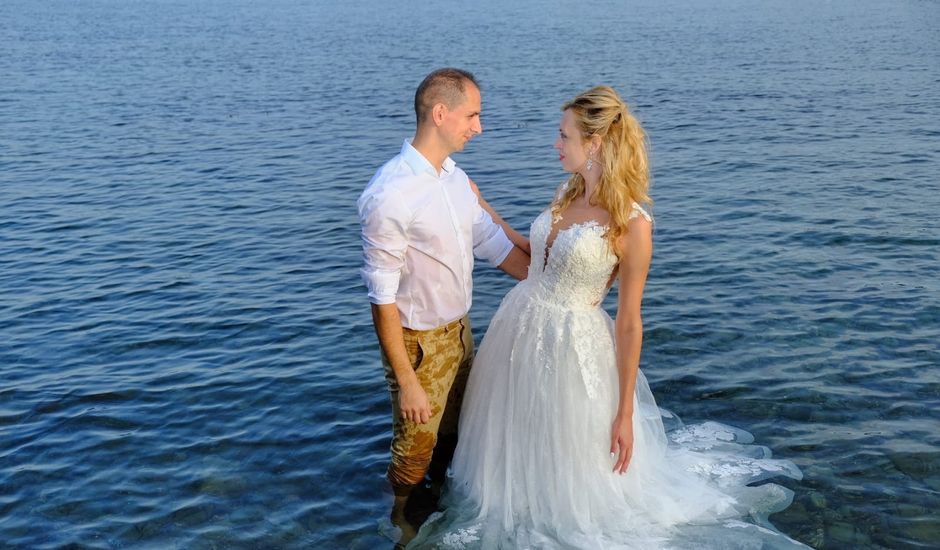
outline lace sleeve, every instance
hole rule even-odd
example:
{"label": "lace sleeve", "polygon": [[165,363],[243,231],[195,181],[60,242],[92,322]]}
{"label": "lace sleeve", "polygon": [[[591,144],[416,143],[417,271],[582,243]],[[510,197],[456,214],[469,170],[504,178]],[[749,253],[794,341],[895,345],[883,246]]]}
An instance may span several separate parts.
{"label": "lace sleeve", "polygon": [[632,206],[632,210],[629,216],[630,220],[639,216],[643,217],[652,224],[653,220],[650,214],[642,207],[637,203],[633,202]]}

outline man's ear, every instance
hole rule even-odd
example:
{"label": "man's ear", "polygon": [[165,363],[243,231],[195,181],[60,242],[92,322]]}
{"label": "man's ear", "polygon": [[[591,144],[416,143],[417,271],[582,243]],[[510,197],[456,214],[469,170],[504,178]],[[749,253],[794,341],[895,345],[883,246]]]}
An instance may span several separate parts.
{"label": "man's ear", "polygon": [[446,106],[442,103],[437,103],[432,107],[431,116],[432,120],[436,126],[440,126],[443,122],[448,110]]}

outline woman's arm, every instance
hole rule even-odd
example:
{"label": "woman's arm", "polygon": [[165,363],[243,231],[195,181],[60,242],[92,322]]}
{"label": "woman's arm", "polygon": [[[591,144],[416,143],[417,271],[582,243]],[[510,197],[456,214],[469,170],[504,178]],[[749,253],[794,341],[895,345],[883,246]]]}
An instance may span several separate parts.
{"label": "woman's arm", "polygon": [[531,249],[529,239],[524,236],[512,228],[492,207],[482,196],[477,186],[473,180],[469,179],[470,186],[476,195],[481,206],[497,224],[501,226],[503,230],[512,243],[531,256]]}
{"label": "woman's arm", "polygon": [[613,469],[615,473],[625,474],[631,460],[633,448],[633,431],[634,397],[643,337],[641,310],[642,296],[652,255],[652,223],[639,215],[629,223],[627,234],[621,238],[620,261],[618,269],[619,287],[618,307],[615,325],[616,359],[619,376],[619,404],[611,429],[611,456],[617,458]]}

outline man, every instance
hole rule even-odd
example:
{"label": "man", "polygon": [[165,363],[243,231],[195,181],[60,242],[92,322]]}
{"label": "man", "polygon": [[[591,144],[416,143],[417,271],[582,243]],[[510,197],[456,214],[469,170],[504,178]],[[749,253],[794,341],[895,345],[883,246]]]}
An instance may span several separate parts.
{"label": "man", "polygon": [[471,305],[473,256],[484,259],[520,280],[526,276],[530,256],[515,246],[481,206],[466,175],[448,156],[461,150],[472,137],[482,132],[480,88],[471,73],[446,67],[428,74],[415,93],[416,132],[412,142],[405,141],[400,153],[378,170],[358,201],[364,256],[362,275],[369,292],[375,329],[380,343],[393,412],[393,434],[390,465],[387,474],[395,496],[391,520],[402,529],[402,543],[413,537],[415,526],[405,518],[405,506],[414,488],[429,474],[433,484],[440,485],[456,446],[457,417],[473,354],[473,343],[467,314]]}

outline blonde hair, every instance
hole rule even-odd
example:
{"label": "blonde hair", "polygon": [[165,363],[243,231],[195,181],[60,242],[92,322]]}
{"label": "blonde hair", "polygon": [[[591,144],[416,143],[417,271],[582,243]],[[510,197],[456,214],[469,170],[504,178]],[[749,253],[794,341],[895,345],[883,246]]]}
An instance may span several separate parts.
{"label": "blonde hair", "polygon": [[[562,111],[572,110],[583,140],[596,136],[601,138],[600,161],[603,169],[600,181],[589,201],[607,210],[610,219],[605,237],[614,253],[619,257],[619,251],[616,245],[618,239],[626,233],[634,202],[649,205],[652,201],[648,194],[650,178],[647,148],[647,137],[639,122],[633,116],[626,105],[612,88],[605,86],[597,86],[579,95],[563,105]],[[552,214],[557,215],[566,209],[572,201],[585,192],[585,180],[579,173],[575,173],[569,179],[563,191],[552,204]]]}

